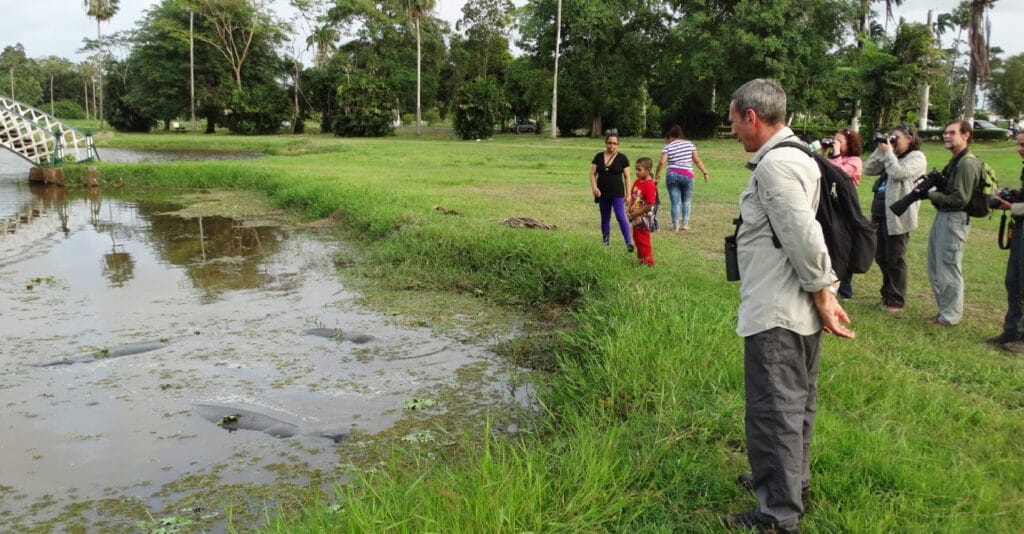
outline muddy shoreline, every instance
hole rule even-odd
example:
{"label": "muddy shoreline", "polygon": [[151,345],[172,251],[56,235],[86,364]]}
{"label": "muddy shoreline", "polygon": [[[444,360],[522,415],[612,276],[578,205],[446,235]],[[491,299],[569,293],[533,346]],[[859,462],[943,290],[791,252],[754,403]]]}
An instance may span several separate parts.
{"label": "muddy shoreline", "polygon": [[[304,229],[252,196],[204,192],[144,202],[69,190],[63,195],[35,195],[25,208],[39,214],[0,241],[0,334],[4,347],[0,363],[0,398],[7,407],[0,420],[7,433],[0,441],[0,459],[6,467],[0,475],[0,525],[10,531],[148,531],[165,521],[181,526],[179,532],[224,530],[229,510],[233,527],[244,530],[262,523],[265,509],[289,508],[310,491],[326,492],[377,465],[393,446],[452,449],[460,432],[476,433],[487,413],[499,431],[515,431],[520,423],[516,413],[533,402],[520,370],[512,367],[488,348],[517,334],[514,320],[452,315],[443,327],[364,305],[366,297],[345,287],[337,266],[357,264],[360,256],[324,224]],[[410,403],[408,399],[430,399],[431,403]]]}

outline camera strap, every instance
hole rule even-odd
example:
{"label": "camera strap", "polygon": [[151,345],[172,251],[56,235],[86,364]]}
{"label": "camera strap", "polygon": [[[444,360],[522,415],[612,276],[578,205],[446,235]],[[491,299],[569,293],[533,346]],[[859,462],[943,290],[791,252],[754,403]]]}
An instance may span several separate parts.
{"label": "camera strap", "polygon": [[1008,223],[1008,219],[1006,211],[1003,211],[1000,221],[1000,224],[998,234],[998,247],[1002,250],[1006,250],[1010,248],[1010,242],[1012,238],[1015,227],[1014,221],[1011,219]]}

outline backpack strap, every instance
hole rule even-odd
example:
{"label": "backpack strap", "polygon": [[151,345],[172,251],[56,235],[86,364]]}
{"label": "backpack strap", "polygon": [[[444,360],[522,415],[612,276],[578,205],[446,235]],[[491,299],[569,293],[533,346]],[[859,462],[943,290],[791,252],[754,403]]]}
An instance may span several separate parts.
{"label": "backpack strap", "polygon": [[[779,148],[795,148],[800,150],[812,158],[814,158],[814,153],[803,143],[795,141],[782,141],[770,148],[766,153]],[[774,248],[781,249],[782,247],[781,243],[766,212],[765,216],[772,234],[772,241]],[[735,219],[742,223],[742,219]]]}

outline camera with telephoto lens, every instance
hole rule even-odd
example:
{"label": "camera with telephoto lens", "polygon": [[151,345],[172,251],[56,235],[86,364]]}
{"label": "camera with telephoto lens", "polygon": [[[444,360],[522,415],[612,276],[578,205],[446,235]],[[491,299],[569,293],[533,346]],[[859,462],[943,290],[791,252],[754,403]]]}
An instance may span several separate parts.
{"label": "camera with telephoto lens", "polygon": [[993,197],[989,199],[989,205],[990,209],[996,209],[1000,208],[1001,204],[998,199],[1001,199],[1009,203],[1016,203],[1024,201],[1024,198],[1022,198],[1021,191],[1008,188],[1003,188],[998,190]]}
{"label": "camera with telephoto lens", "polygon": [[823,138],[819,140],[820,146],[824,148],[829,148],[833,146],[834,144],[834,139],[832,138]]}
{"label": "camera with telephoto lens", "polygon": [[887,135],[883,133],[876,133],[874,137],[874,141],[878,144],[887,144],[894,143],[896,139],[896,135]]}
{"label": "camera with telephoto lens", "polygon": [[891,205],[890,209],[895,215],[900,216],[914,203],[928,197],[928,191],[934,187],[938,186],[942,183],[943,177],[942,173],[934,169],[926,175],[918,177],[915,181],[912,191]]}

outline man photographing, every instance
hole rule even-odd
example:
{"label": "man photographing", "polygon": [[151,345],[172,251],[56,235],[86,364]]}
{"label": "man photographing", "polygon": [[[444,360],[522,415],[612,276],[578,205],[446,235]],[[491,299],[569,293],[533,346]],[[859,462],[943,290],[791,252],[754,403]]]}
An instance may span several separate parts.
{"label": "man photographing", "polygon": [[939,308],[938,314],[928,322],[943,326],[954,326],[963,320],[964,284],[962,269],[962,260],[965,246],[969,233],[969,218],[965,208],[978,179],[984,171],[982,162],[970,154],[968,146],[973,136],[973,128],[965,120],[954,120],[947,124],[942,134],[945,147],[954,155],[942,172],[943,180],[936,188],[928,193],[928,197],[938,212],[931,227],[927,250],[927,269],[932,289]]}
{"label": "man photographing", "polygon": [[835,278],[821,228],[815,218],[819,197],[820,171],[809,153],[796,147],[774,147],[784,141],[799,141],[791,129],[785,126],[787,94],[775,80],[757,79],[745,84],[733,93],[729,113],[733,133],[748,152],[755,153],[746,165],[753,172],[740,198],[741,221],[736,238],[741,300],[738,311],[737,334],[744,337],[745,431],[751,473],[740,474],[736,482],[756,494],[759,505],[754,511],[722,517],[726,527],[765,532],[798,532],[810,483],[810,448],[816,411],[817,385],[823,331],[852,339],[855,334],[842,324],[850,321],[834,295]]}
{"label": "man photographing", "polygon": [[[1011,203],[1001,195],[993,197],[998,203],[996,208],[1010,211],[1013,220],[1010,241],[1010,250],[1005,279],[1005,286],[1007,293],[1008,306],[1002,333],[989,341],[1011,352],[1024,353],[1024,200],[1021,193],[1024,188],[1024,169],[1021,171],[1021,190],[1015,191]],[[1024,161],[1024,132],[1016,136],[1016,148],[1020,156]]]}

